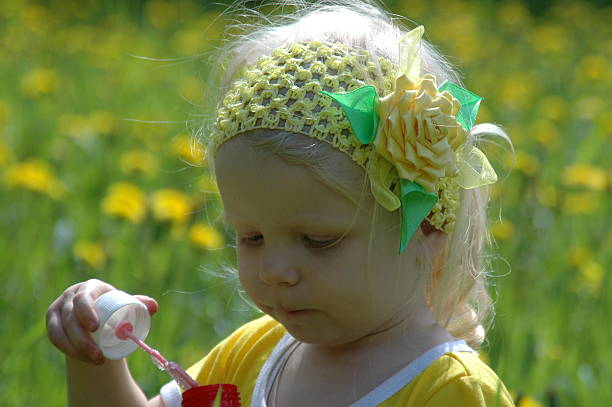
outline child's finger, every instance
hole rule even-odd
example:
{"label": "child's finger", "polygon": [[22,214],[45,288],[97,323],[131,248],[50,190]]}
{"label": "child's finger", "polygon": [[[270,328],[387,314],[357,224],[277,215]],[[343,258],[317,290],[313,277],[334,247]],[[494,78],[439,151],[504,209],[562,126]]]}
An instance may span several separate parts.
{"label": "child's finger", "polygon": [[70,355],[84,361],[91,363],[99,364],[103,363],[104,358],[97,344],[94,342],[89,333],[76,317],[73,307],[72,301],[68,301],[64,303],[60,313],[63,331],[70,344],[74,348],[76,352]]}
{"label": "child's finger", "polygon": [[99,319],[96,312],[95,313],[94,301],[88,293],[84,292],[78,292],[73,299],[73,304],[75,316],[82,326],[91,332],[95,331],[98,327],[99,323]]}
{"label": "child's finger", "polygon": [[91,279],[82,284],[74,295],[73,301],[76,317],[87,330],[91,332],[95,331],[98,328],[99,322],[98,316],[95,310],[95,300],[104,293],[116,289],[108,283],[95,279]]}
{"label": "child's finger", "polygon": [[103,362],[103,359],[98,359],[92,360],[90,357],[86,356],[73,345],[65,332],[58,313],[55,312],[50,314],[47,321],[48,331],[48,336],[50,340],[60,351],[69,356],[87,363],[94,363],[99,364]]}
{"label": "child's finger", "polygon": [[152,315],[156,313],[158,309],[158,304],[156,300],[150,297],[142,295],[134,295],[135,299],[136,298],[144,304],[147,308],[150,315]]}

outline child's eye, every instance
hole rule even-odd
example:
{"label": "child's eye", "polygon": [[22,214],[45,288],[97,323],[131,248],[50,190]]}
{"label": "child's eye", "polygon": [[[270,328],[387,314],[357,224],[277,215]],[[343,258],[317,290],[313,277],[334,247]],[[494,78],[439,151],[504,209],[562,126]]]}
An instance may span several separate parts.
{"label": "child's eye", "polygon": [[314,240],[309,238],[305,236],[304,239],[307,243],[307,244],[313,248],[322,249],[330,249],[337,246],[339,239],[334,239],[322,241],[318,240]]}
{"label": "child's eye", "polygon": [[239,240],[243,243],[252,244],[252,243],[256,243],[263,237],[260,235],[253,235],[255,236],[243,237]]}
{"label": "child's eye", "polygon": [[[330,249],[336,246],[340,239],[336,239],[324,240],[325,241],[311,239],[304,235],[303,239],[309,247],[317,249]],[[260,234],[256,235],[245,237],[240,238],[240,242],[250,245],[254,245],[259,243],[264,237]]]}

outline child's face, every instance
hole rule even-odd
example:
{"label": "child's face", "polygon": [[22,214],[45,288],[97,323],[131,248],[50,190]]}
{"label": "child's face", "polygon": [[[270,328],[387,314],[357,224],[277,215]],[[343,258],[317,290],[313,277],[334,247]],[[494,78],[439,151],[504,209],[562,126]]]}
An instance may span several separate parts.
{"label": "child's face", "polygon": [[[364,209],[357,212],[355,204],[345,196],[322,183],[303,167],[287,164],[271,153],[257,152],[238,136],[222,146],[216,157],[216,175],[227,221],[236,232],[236,245],[240,280],[246,292],[259,308],[283,324],[292,335],[303,342],[324,345],[339,345],[352,343],[372,333],[396,324],[408,317],[410,309],[405,306],[414,285],[411,245],[400,257],[398,214],[380,210],[377,222],[371,226],[371,212],[375,202],[369,197]],[[340,238],[348,230],[340,242],[330,248],[318,248],[319,243]],[[371,270],[368,274],[368,249],[372,227]],[[347,160],[357,173],[362,171],[339,151],[337,160]]]}

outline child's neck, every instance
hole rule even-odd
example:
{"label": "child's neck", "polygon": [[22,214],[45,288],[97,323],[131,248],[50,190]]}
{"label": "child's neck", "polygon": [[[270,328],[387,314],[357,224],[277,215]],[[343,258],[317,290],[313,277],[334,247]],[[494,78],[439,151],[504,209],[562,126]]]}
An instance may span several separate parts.
{"label": "child's neck", "polygon": [[337,361],[345,359],[349,361],[352,357],[361,358],[364,354],[373,355],[380,353],[397,352],[407,356],[413,355],[416,357],[435,346],[456,339],[437,323],[428,308],[426,308],[413,312],[410,317],[397,316],[382,324],[379,329],[353,342],[336,346],[330,346],[302,344],[307,348],[324,358]]}
{"label": "child's neck", "polygon": [[[339,346],[327,346],[299,343],[287,361],[275,390],[272,405],[291,405],[297,407],[304,405],[330,406],[347,405],[358,399],[417,358],[431,347],[456,339],[434,322],[433,317],[407,321],[402,319],[390,321],[379,330],[350,344]],[[346,392],[330,391],[330,389],[353,389]],[[299,400],[307,400],[306,404]]]}

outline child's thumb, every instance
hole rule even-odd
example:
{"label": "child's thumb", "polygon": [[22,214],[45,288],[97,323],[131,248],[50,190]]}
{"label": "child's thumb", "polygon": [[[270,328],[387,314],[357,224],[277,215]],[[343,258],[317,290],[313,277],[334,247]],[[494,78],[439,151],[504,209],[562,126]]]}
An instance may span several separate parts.
{"label": "child's thumb", "polygon": [[150,315],[152,315],[156,313],[158,309],[158,304],[156,300],[150,297],[142,295],[134,295],[135,299],[136,298],[146,306]]}

